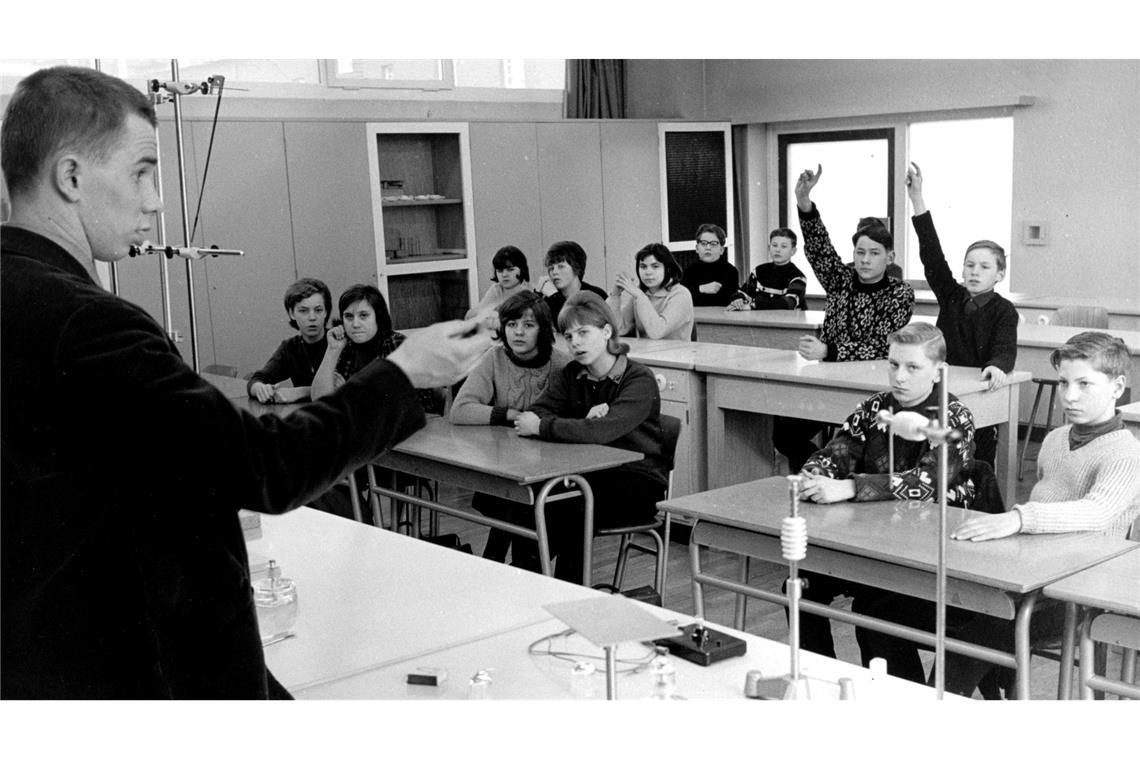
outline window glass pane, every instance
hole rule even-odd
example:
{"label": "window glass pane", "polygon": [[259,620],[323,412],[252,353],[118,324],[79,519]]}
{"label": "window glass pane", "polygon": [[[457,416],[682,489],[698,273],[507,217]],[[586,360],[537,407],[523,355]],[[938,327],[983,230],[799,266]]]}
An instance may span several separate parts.
{"label": "window glass pane", "polygon": [[545,89],[563,89],[565,80],[565,59],[529,59],[514,58],[510,59],[455,59],[456,87],[479,87]]}
{"label": "window glass pane", "polygon": [[[787,215],[785,224],[797,233],[799,240],[798,252],[793,261],[806,275],[808,292],[818,294],[824,292],[803,252],[803,239],[796,210],[795,185],[799,175],[804,169],[816,170],[817,165],[823,165],[823,174],[810,196],[817,205],[835,248],[841,259],[846,262],[854,260],[850,238],[862,217],[873,216],[889,220],[890,215],[889,182],[889,142],[886,138],[830,141],[792,142],[787,145],[785,186]],[[755,249],[756,254],[766,250],[767,236]],[[768,258],[765,253],[752,262],[752,268]]]}
{"label": "window glass pane", "polygon": [[[909,126],[909,156],[920,167],[924,178],[924,200],[934,219],[944,253],[951,270],[960,281],[964,252],[971,242],[983,238],[995,241],[1009,253],[1011,240],[1013,121],[1011,117],[915,123]],[[907,234],[908,278],[917,279],[924,277],[916,239],[910,221],[908,201]],[[1006,277],[994,289],[1008,295],[1013,261],[1008,257]]]}
{"label": "window glass pane", "polygon": [[440,59],[335,59],[336,77],[344,79],[368,79],[384,81],[442,81],[442,68]]}

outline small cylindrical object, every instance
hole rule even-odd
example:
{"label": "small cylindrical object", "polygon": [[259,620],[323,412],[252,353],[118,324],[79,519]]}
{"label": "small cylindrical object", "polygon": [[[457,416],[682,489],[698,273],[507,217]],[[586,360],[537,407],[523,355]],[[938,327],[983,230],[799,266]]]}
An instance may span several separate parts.
{"label": "small cylindrical object", "polygon": [[744,695],[749,698],[757,699],[761,698],[760,685],[764,677],[762,671],[758,670],[749,670],[746,674],[744,690]]}
{"label": "small cylindrical object", "polygon": [[807,535],[806,520],[802,517],[784,517],[781,523],[781,548],[784,559],[795,561],[803,560],[806,556],[807,542]]}
{"label": "small cylindrical object", "polygon": [[842,701],[851,701],[855,700],[854,680],[848,677],[839,678],[839,684],[840,690],[839,699]]}
{"label": "small cylindrical object", "polygon": [[596,673],[596,668],[594,664],[586,661],[577,661],[572,668],[570,676],[570,687],[571,695],[576,698],[595,698],[595,690],[594,677]]}
{"label": "small cylindrical object", "polygon": [[492,680],[490,673],[485,670],[478,670],[471,678],[469,682],[468,693],[468,699],[491,699],[490,691]]}
{"label": "small cylindrical object", "polygon": [[650,673],[652,685],[652,695],[654,699],[670,699],[674,695],[676,684],[676,670],[666,654],[666,650],[662,647],[657,647],[657,654],[650,666]]}

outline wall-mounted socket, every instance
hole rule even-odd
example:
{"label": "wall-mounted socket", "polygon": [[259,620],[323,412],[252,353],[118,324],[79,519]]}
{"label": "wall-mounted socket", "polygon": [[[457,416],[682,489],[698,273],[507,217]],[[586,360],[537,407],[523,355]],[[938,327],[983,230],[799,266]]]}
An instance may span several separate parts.
{"label": "wall-mounted socket", "polygon": [[1043,246],[1048,244],[1048,232],[1046,223],[1042,221],[1027,221],[1023,223],[1022,234],[1022,242],[1024,245]]}

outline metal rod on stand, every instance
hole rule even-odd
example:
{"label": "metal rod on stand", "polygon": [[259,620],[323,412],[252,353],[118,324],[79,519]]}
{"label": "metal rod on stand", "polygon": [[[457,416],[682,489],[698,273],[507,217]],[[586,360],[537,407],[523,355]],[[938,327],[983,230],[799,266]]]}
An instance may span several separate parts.
{"label": "metal rod on stand", "polygon": [[[179,181],[184,245],[190,248],[190,223],[188,217],[188,210],[185,169],[182,114],[180,96],[173,97],[175,124],[176,151],[178,159]],[[185,263],[186,268],[192,367],[197,373],[200,369],[199,360],[193,263],[188,257]],[[172,59],[171,65],[172,81],[179,82],[179,68],[177,59]]]}
{"label": "metal rod on stand", "polygon": [[[947,438],[941,442],[939,457],[938,499],[939,507],[936,605],[935,678],[936,698],[940,700],[944,697],[945,679],[946,600],[947,500],[948,448],[952,441]],[[941,382],[939,401],[939,425],[943,431],[948,431],[948,400],[949,364],[943,363],[940,374]]]}

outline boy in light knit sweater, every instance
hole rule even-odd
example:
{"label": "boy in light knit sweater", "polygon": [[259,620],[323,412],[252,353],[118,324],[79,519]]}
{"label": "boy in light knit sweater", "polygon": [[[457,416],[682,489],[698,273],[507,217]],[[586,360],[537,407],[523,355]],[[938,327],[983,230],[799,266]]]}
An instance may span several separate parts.
{"label": "boy in light knit sweater", "polygon": [[[1038,455],[1038,479],[1026,503],[1015,505],[1007,512],[970,518],[951,534],[955,540],[978,541],[998,539],[1019,533],[1049,533],[1092,531],[1123,537],[1140,514],[1140,441],[1125,427],[1115,404],[1126,388],[1131,355],[1124,341],[1105,333],[1090,331],[1075,335],[1049,357],[1058,374],[1063,407],[1069,424],[1054,429],[1046,436]],[[1009,651],[1013,649],[1013,622],[979,614],[953,636],[957,638]],[[945,690],[970,697],[981,678],[995,665],[947,652]],[[1061,630],[1064,608],[1059,605],[1038,611],[1032,618],[1031,638],[1054,635]]]}

